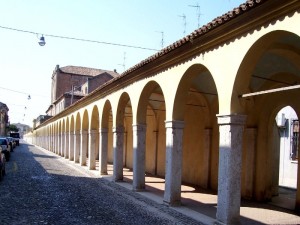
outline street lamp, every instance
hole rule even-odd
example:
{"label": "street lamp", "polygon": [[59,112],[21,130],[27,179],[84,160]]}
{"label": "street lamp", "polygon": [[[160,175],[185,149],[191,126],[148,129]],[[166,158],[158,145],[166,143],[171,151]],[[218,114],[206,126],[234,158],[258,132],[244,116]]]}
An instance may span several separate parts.
{"label": "street lamp", "polygon": [[39,43],[40,46],[44,46],[46,44],[45,39],[43,36],[43,34],[39,39],[38,43]]}

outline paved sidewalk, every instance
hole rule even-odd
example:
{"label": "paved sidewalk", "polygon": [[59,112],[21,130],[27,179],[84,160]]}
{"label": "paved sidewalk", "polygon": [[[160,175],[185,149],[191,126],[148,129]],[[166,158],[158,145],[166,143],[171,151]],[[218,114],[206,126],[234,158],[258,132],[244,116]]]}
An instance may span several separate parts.
{"label": "paved sidewalk", "polygon": [[[290,209],[294,207],[294,200],[291,193],[287,194],[284,193],[279,197],[274,198],[272,203],[266,204],[267,203],[242,202],[240,214],[241,214],[241,219],[240,217],[241,224],[253,225],[258,224],[300,224],[300,216],[295,214],[294,210],[285,209],[280,207],[281,204],[289,205]],[[178,207],[171,207],[181,213],[190,217],[204,224],[214,224],[217,204],[217,195],[191,186],[182,185],[182,205]],[[150,176],[146,176],[146,190],[138,193],[160,204],[163,204],[164,179]],[[108,175],[104,176],[100,176],[98,170],[89,170],[87,166],[81,166],[77,163],[61,157],[64,162],[78,170],[83,171],[93,177],[102,177],[110,181],[112,180],[113,169],[113,165],[108,165]],[[123,171],[124,177],[124,182],[118,182],[116,183],[130,190],[132,189],[132,182],[133,172],[125,167]],[[55,154],[44,149],[49,154]]]}

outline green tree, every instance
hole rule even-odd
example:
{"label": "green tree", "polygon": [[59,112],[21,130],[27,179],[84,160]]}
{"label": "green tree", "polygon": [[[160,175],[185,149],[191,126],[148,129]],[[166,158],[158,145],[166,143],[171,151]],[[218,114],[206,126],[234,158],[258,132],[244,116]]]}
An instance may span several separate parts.
{"label": "green tree", "polygon": [[18,129],[15,125],[11,124],[12,125],[9,125],[7,129],[8,133],[11,132],[18,132],[19,131],[19,127]]}

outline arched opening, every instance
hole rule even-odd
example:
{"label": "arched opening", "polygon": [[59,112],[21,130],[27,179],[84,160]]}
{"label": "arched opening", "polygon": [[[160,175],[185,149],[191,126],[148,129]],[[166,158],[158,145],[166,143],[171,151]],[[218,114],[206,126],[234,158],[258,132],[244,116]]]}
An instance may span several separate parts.
{"label": "arched opening", "polygon": [[93,157],[90,157],[89,164],[89,168],[92,169],[96,169],[97,166],[99,161],[99,114],[98,107],[94,105],[91,117],[91,122],[89,137],[90,137],[89,142],[89,149],[90,153],[89,154]]}
{"label": "arched opening", "polygon": [[63,119],[62,123],[61,138],[61,156],[64,157],[65,157],[65,148],[66,144],[65,141],[66,141],[65,137],[66,133],[66,129],[65,120]]}
{"label": "arched opening", "polygon": [[101,120],[100,138],[99,143],[100,141],[99,158],[99,170],[100,174],[104,175],[108,174],[108,163],[112,164],[113,162],[113,136],[112,131],[113,117],[111,104],[109,100],[107,100],[104,105]]}
{"label": "arched opening", "polygon": [[57,137],[58,135],[57,140],[58,138],[57,147],[58,147],[57,150],[57,155],[58,153],[61,157],[62,153],[62,123],[60,120],[58,123],[58,132]]}
{"label": "arched opening", "polygon": [[80,150],[81,140],[80,134],[81,130],[81,117],[79,111],[76,115],[75,123],[74,140],[75,138],[74,145],[74,161],[75,163],[79,163]]}
{"label": "arched opening", "polygon": [[279,132],[279,144],[280,148],[279,153],[279,186],[296,189],[297,187],[297,169],[298,165],[297,161],[298,157],[299,139],[299,120],[297,115],[294,109],[290,106],[286,106],[279,111],[276,116],[276,122]]}
{"label": "arched opening", "polygon": [[218,186],[218,167],[219,155],[218,146],[219,132],[216,115],[218,114],[218,94],[214,80],[209,70],[204,65],[196,64],[186,70],[179,84],[174,103],[173,116],[174,120],[184,121],[183,139],[182,146],[182,177],[181,196],[187,199],[192,198],[191,193],[197,192],[210,193],[216,194]]}
{"label": "arched opening", "polygon": [[[149,176],[154,176],[158,177],[157,182],[161,182],[163,185],[164,181],[158,178],[165,178],[166,145],[166,131],[165,124],[166,114],[165,101],[164,94],[159,84],[155,81],[151,81],[146,84],[141,93],[138,105],[137,114],[137,118],[136,125],[146,125],[145,144],[145,164],[143,167],[145,172]],[[146,179],[146,185],[150,187],[154,187],[154,185]],[[162,185],[161,190],[165,189]]]}
{"label": "arched opening", "polygon": [[[297,35],[283,31],[275,31],[267,34],[255,42],[246,55],[239,69],[235,83],[232,97],[231,106],[232,113],[241,113],[247,115],[247,120],[244,132],[243,144],[242,175],[242,198],[251,199],[258,201],[269,201],[273,202],[273,197],[278,195],[278,191],[280,163],[280,133],[282,132],[278,127],[275,119],[279,110],[288,105],[292,106],[299,113],[299,102],[294,98],[300,94],[300,90],[293,85],[300,83],[300,67],[299,63],[300,57],[299,51],[300,47],[300,39]],[[287,203],[282,203],[280,207],[291,208]],[[298,197],[294,201],[293,207],[299,202]],[[299,195],[299,189],[297,189],[297,195]]]}
{"label": "arched opening", "polygon": [[74,160],[74,151],[75,139],[76,141],[75,136],[75,124],[74,117],[72,114],[70,121],[70,141],[69,156],[69,160],[72,161]]}
{"label": "arched opening", "polygon": [[66,121],[66,125],[65,130],[66,134],[65,135],[65,158],[69,158],[70,141],[70,126],[69,119],[67,116]]}
{"label": "arched opening", "polygon": [[[128,168],[132,171],[133,165],[133,146],[132,141],[133,143],[132,126],[132,110],[130,98],[128,93],[123,93],[119,99],[116,118],[116,126],[114,129],[114,175],[115,179],[119,180],[123,180],[123,167]],[[124,174],[128,177],[129,174]],[[129,177],[131,180],[133,179]]]}
{"label": "arched opening", "polygon": [[89,125],[89,118],[87,110],[84,110],[82,121],[81,137],[80,154],[80,165],[84,166],[87,165],[87,161],[89,157],[88,152],[88,148],[89,140],[88,142],[89,136],[88,137]]}

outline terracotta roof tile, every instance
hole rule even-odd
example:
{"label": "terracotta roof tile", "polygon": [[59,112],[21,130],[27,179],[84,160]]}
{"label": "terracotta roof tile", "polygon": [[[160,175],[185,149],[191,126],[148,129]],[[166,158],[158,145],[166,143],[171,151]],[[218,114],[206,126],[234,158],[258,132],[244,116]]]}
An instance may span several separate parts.
{"label": "terracotta roof tile", "polygon": [[119,75],[117,72],[113,71],[111,71],[99,69],[85,67],[75,66],[66,66],[64,67],[60,67],[59,70],[64,73],[74,74],[78,75],[91,76],[97,76],[103,73],[108,73],[114,77],[120,76]]}

